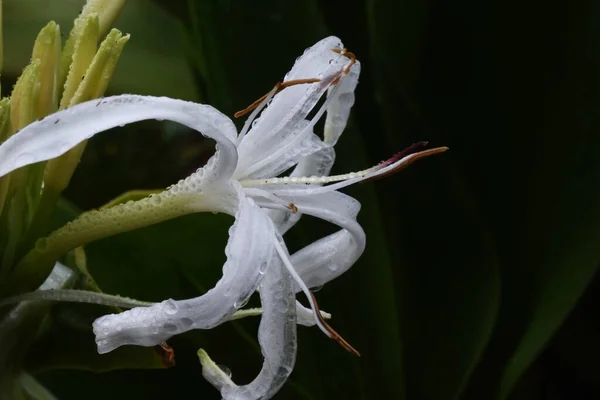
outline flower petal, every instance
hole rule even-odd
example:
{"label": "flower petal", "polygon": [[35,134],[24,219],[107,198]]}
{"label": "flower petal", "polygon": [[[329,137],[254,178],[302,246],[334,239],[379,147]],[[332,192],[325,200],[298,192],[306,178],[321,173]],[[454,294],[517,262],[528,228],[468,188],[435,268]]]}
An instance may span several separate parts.
{"label": "flower petal", "polygon": [[[306,176],[328,176],[335,160],[335,151],[333,147],[327,147],[319,151],[303,158],[296,166],[294,170],[290,175],[290,178]],[[294,213],[289,211],[273,210],[269,210],[269,215],[274,222],[279,233],[283,235],[299,221],[302,215],[301,211]]]}
{"label": "flower petal", "polygon": [[[309,121],[300,120],[293,134],[286,140],[281,142],[276,148],[272,148],[270,152],[260,159],[254,160],[252,165],[242,166],[235,171],[243,171],[243,178],[254,179],[277,176],[298,163],[303,158],[327,147],[327,146],[318,136],[314,134],[311,126],[309,126]],[[242,163],[248,160],[240,158]]]}
{"label": "flower petal", "polygon": [[268,217],[252,200],[245,197],[239,187],[237,193],[239,204],[235,222],[230,231],[230,238],[226,248],[227,260],[223,268],[223,276],[212,289],[203,295],[193,299],[177,301],[171,299],[146,307],[139,307],[117,314],[107,315],[96,320],[93,325],[99,352],[106,353],[122,345],[131,344],[145,346],[155,345],[175,335],[194,329],[209,329],[223,322],[244,304],[257,288],[273,259],[273,240],[275,233],[272,223]]}
{"label": "flower petal", "polygon": [[[351,197],[339,192],[331,192],[324,194],[309,196],[300,196],[289,198],[303,214],[314,216],[326,220],[339,226],[344,229],[318,240],[295,253],[291,257],[292,264],[302,279],[308,287],[319,287],[336,278],[348,270],[360,256],[365,249],[366,241],[365,232],[355,219],[360,208],[360,203]],[[301,290],[296,286],[297,291]]]}
{"label": "flower petal", "polygon": [[[317,324],[315,316],[311,309],[304,306],[298,301],[296,301],[296,306],[297,324],[305,326],[313,326]],[[321,316],[325,319],[331,319],[331,314],[328,313],[320,309]]]}
{"label": "flower petal", "polygon": [[308,127],[301,125],[309,113],[330,86],[343,75],[343,71],[349,61],[347,58],[331,50],[343,48],[341,42],[337,37],[329,37],[322,40],[310,48],[297,60],[292,69],[285,77],[284,82],[299,79],[319,78],[319,82],[288,87],[274,97],[268,106],[254,123],[252,128],[238,146],[240,161],[235,177],[239,179],[250,177],[261,177],[254,173],[256,163],[264,163],[264,159],[275,153],[281,146],[290,141],[295,141],[294,137],[298,135],[303,136],[307,134],[306,129],[312,130],[317,118],[311,121]]}
{"label": "flower petal", "polygon": [[327,115],[324,128],[324,142],[332,146],[335,145],[345,128],[349,117],[350,111],[355,101],[354,92],[358,83],[358,79],[361,69],[360,64],[357,60],[351,68],[348,74],[337,86],[339,86],[334,94],[334,87],[329,88],[328,96],[334,95],[334,98],[327,108]]}
{"label": "flower petal", "polygon": [[297,344],[296,339],[296,305],[292,279],[280,260],[273,264],[260,286],[260,293],[263,310],[259,331],[259,340],[264,358],[263,366],[257,377],[249,384],[242,386],[238,386],[226,375],[222,373],[216,364],[202,350],[199,354],[203,369],[203,376],[212,384],[219,389],[224,400],[244,400],[269,399],[278,391],[285,382],[292,371],[295,361]]}
{"label": "flower petal", "polygon": [[0,177],[20,167],[56,157],[66,152],[81,142],[105,130],[130,123],[148,119],[165,119],[180,123],[198,131],[217,142],[218,158],[215,154],[214,167],[210,169],[210,177],[206,176],[207,181],[220,181],[229,179],[237,164],[237,154],[233,142],[236,136],[236,129],[230,119],[212,107],[205,105],[162,97],[156,97],[129,95],[122,95],[86,102],[58,112],[27,126],[4,142],[0,147]]}

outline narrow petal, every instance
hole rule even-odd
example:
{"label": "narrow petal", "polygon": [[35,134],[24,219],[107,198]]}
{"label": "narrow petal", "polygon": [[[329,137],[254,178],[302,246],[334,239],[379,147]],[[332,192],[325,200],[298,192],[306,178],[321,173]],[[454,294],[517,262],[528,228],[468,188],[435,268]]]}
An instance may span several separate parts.
{"label": "narrow petal", "polygon": [[268,217],[252,200],[245,197],[239,188],[239,209],[236,215],[236,220],[230,231],[230,238],[226,248],[227,261],[223,268],[223,275],[214,288],[198,298],[176,301],[171,299],[155,304],[150,307],[137,307],[119,314],[107,315],[96,320],[93,325],[99,352],[106,353],[120,346],[128,344],[147,346],[153,346],[175,335],[194,329],[209,329],[225,321],[248,300],[257,288],[273,259],[273,240],[275,233],[272,223]]}
{"label": "narrow petal", "polygon": [[122,95],[86,102],[58,112],[27,126],[0,145],[0,177],[20,167],[56,157],[66,152],[81,142],[105,130],[130,123],[149,119],[168,120],[180,123],[198,131],[217,142],[218,154],[214,155],[213,167],[207,180],[218,181],[229,179],[235,169],[237,162],[237,154],[233,142],[236,136],[236,129],[230,119],[212,107],[205,105],[162,97],[156,97],[129,95]]}
{"label": "narrow petal", "polygon": [[[314,177],[308,177],[298,178],[293,181],[282,178],[273,178],[269,179],[245,181],[243,184],[249,187],[268,187],[271,192],[278,196],[287,196],[300,195],[304,196],[320,194],[335,191],[362,181],[379,179],[398,172],[415,162],[421,159],[447,151],[449,147],[442,147],[432,148],[407,154],[403,151],[373,167],[361,171],[349,173],[341,175]],[[425,141],[414,145],[408,148],[419,147],[427,143]],[[292,186],[288,183],[294,183]],[[324,184],[328,184],[325,186],[320,186]]]}
{"label": "narrow petal", "polygon": [[[306,176],[328,176],[335,160],[335,151],[333,147],[327,147],[315,153],[305,157],[298,163],[293,171],[290,175],[290,178]],[[299,221],[302,215],[301,211],[294,213],[290,211],[273,210],[269,210],[269,215],[273,221],[279,233],[283,235]]]}
{"label": "narrow petal", "polygon": [[292,371],[295,362],[297,345],[296,336],[296,305],[292,279],[280,260],[273,264],[260,286],[260,294],[263,310],[259,331],[259,341],[264,359],[262,369],[256,378],[249,384],[242,386],[238,386],[213,363],[205,352],[199,352],[203,370],[203,376],[212,384],[219,389],[224,400],[243,400],[270,399],[283,385]]}
{"label": "narrow petal", "polygon": [[[365,249],[366,243],[366,237],[362,228],[355,219],[360,209],[360,203],[351,197],[339,192],[331,192],[324,194],[310,196],[284,197],[293,202],[303,214],[313,216],[328,221],[341,227],[341,230],[318,240],[295,253],[291,257],[291,262],[303,281],[309,287],[319,287],[343,274],[355,263]],[[297,292],[301,289],[296,287]]]}
{"label": "narrow petal", "polygon": [[[253,124],[252,128],[239,144],[240,164],[235,174],[236,178],[259,177],[252,174],[254,164],[261,162],[275,152],[285,143],[293,140],[296,135],[306,135],[306,127],[299,128],[310,112],[330,86],[343,75],[343,70],[350,60],[346,57],[331,50],[342,48],[341,41],[333,36],[322,40],[310,48],[297,60],[292,69],[285,77],[284,82],[299,79],[319,78],[319,82],[307,84],[301,84],[289,87],[273,97],[272,101]],[[316,121],[312,121],[308,128],[310,130]]]}
{"label": "narrow petal", "polygon": [[260,159],[254,160],[252,165],[246,164],[247,159],[240,158],[240,162],[244,162],[246,166],[242,166],[236,171],[243,171],[243,177],[254,179],[277,176],[297,164],[303,158],[319,151],[327,147],[327,146],[318,136],[314,134],[311,126],[309,126],[309,121],[302,120],[298,122],[294,135],[290,135],[288,139],[279,143],[276,148],[272,148],[270,152]]}
{"label": "narrow petal", "polygon": [[[324,142],[330,145],[335,145],[346,126],[348,121],[351,109],[354,104],[355,100],[354,92],[357,85],[361,67],[359,62],[357,61],[351,68],[347,76],[338,84],[339,88],[335,91],[334,98],[327,108],[327,115],[324,128]],[[329,89],[328,95],[331,96],[334,91],[333,87]]]}
{"label": "narrow petal", "polygon": [[[317,324],[315,316],[312,310],[304,306],[298,301],[296,301],[296,306],[297,324],[305,326],[313,326]],[[325,319],[331,319],[331,314],[320,310],[321,316]]]}

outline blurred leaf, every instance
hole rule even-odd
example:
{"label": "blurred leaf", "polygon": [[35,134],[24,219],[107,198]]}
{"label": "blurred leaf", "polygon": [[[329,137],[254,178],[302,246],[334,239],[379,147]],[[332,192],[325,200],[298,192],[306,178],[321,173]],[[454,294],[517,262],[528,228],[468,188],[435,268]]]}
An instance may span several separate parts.
{"label": "blurred leaf", "polygon": [[[422,68],[427,59],[428,31],[432,18],[431,2],[413,1],[393,2],[370,0],[367,4],[372,60],[376,75],[376,102],[382,109],[384,131],[378,134],[379,148],[384,149],[400,149],[418,140],[431,140],[433,145],[448,145],[451,151],[434,160],[428,160],[379,185],[386,214],[387,236],[397,264],[395,280],[401,282],[398,299],[401,309],[401,333],[405,350],[406,389],[408,398],[430,398],[449,399],[458,398],[469,380],[490,340],[500,304],[500,268],[496,244],[487,219],[476,197],[455,164],[461,164],[461,150],[441,135],[436,126],[428,121],[437,119],[437,114],[427,112],[425,76],[430,71]],[[396,196],[397,192],[410,193],[404,196]],[[369,118],[364,113],[357,118]]]}
{"label": "blurred leaf", "polygon": [[[593,275],[599,260],[600,220],[598,213],[598,148],[596,115],[598,108],[598,64],[590,62],[590,55],[597,52],[588,47],[596,44],[587,40],[590,28],[579,19],[590,13],[589,4],[547,8],[543,22],[538,19],[539,5],[530,3],[515,14],[513,6],[500,2],[489,2],[476,7],[470,4],[434,2],[431,6],[428,29],[420,51],[399,55],[409,65],[422,56],[418,78],[407,73],[405,80],[400,67],[398,79],[414,89],[414,98],[422,116],[424,133],[415,134],[395,116],[395,132],[405,132],[411,140],[423,135],[449,147],[456,167],[443,170],[444,181],[453,189],[446,199],[436,193],[429,201],[416,201],[406,207],[417,222],[426,210],[439,208],[438,201],[448,204],[463,191],[474,198],[475,216],[480,215],[497,251],[502,277],[502,301],[491,340],[466,392],[468,398],[493,398],[497,395],[506,396],[567,315]],[[468,303],[474,307],[483,300],[471,291],[472,301],[449,312],[444,294],[422,289],[429,283],[406,279],[405,283],[420,293],[408,307],[420,310],[418,304],[424,301],[439,305],[433,311],[456,316],[470,314]],[[463,251],[462,257],[450,258],[445,270],[460,268],[463,263],[479,264],[472,256],[473,249],[482,249],[481,243],[471,241],[472,249],[462,243],[465,216],[455,220],[457,231],[445,234],[444,246]],[[423,237],[409,233],[420,240],[408,249],[410,257],[426,254],[423,265],[410,271],[422,271],[432,265],[425,243],[434,238],[439,228],[436,223]],[[432,378],[439,364],[433,359],[425,368],[409,370],[429,384],[425,391],[436,391],[429,382],[438,382],[437,375]],[[389,105],[402,94],[386,79],[380,88],[384,101]],[[432,322],[430,332],[434,341],[440,342],[443,329]],[[398,55],[378,52],[377,64],[385,64]],[[424,359],[419,353],[406,364],[417,365]],[[468,333],[471,328],[457,321],[456,329]],[[461,283],[456,286],[457,292],[467,296],[468,290]],[[568,35],[558,35],[556,26],[568,27]],[[405,185],[406,190],[421,195],[422,189]],[[389,221],[401,227],[407,225],[404,219]],[[423,318],[432,314],[416,311],[416,318]],[[407,337],[407,348],[415,349],[414,342]],[[429,246],[439,252],[443,242]],[[376,38],[378,43],[391,38]],[[428,218],[420,221],[426,227]],[[535,19],[536,29],[530,29]]]}
{"label": "blurred leaf", "polygon": [[[126,34],[131,34],[131,39],[121,57],[108,89],[109,93],[131,93],[166,96],[190,100],[198,100],[191,71],[187,64],[182,44],[185,40],[180,22],[166,14],[155,4],[148,0],[127,0],[120,15],[112,25]],[[85,0],[63,0],[57,1],[37,0],[4,2],[4,61],[3,76],[17,76],[28,62],[32,45],[39,30],[51,19],[59,24],[63,33],[70,31],[73,21],[85,3]]]}
{"label": "blurred leaf", "polygon": [[[108,354],[98,354],[96,345],[91,327],[92,318],[82,318],[81,311],[72,305],[63,305],[55,308],[53,315],[60,313],[66,315],[59,318],[69,318],[78,320],[68,322],[72,324],[77,323],[88,329],[74,329],[54,320],[52,327],[30,348],[26,362],[26,367],[29,372],[36,373],[57,369],[68,369],[83,370],[95,372],[103,372],[118,369],[161,369],[167,367],[155,348],[131,346],[123,347]],[[103,313],[113,312],[103,306]],[[85,306],[85,310],[92,307]],[[96,317],[101,314],[96,313]]]}

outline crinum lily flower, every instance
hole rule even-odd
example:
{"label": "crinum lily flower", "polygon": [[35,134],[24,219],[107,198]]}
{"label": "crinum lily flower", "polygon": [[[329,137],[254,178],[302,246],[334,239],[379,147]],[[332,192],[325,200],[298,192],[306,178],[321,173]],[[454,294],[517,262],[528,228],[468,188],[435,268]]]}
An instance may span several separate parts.
{"label": "crinum lily flower", "polygon": [[[213,370],[207,355],[201,357],[206,377],[220,389],[224,398],[269,398],[282,386],[293,367],[296,351],[296,323],[315,324],[349,350],[354,350],[326,324],[309,288],[323,285],[348,270],[365,249],[365,234],[355,219],[361,204],[336,190],[351,184],[391,173],[421,157],[446,150],[441,148],[400,155],[367,170],[336,176],[327,176],[334,161],[334,145],[344,129],[353,103],[360,65],[336,37],[328,37],[306,50],[280,84],[246,111],[255,108],[239,134],[231,120],[210,106],[166,98],[126,95],[111,97],[74,106],[27,126],[0,146],[0,176],[20,167],[59,156],[83,141],[107,129],[146,119],[170,120],[187,126],[216,141],[216,152],[205,166],[163,192],[138,201],[87,213],[53,233],[21,261],[26,266],[41,260],[53,262],[67,251],[92,240],[195,212],[224,212],[235,217],[226,249],[227,258],[222,277],[211,290],[197,298],[177,301],[170,299],[152,305],[102,317],[93,322],[98,351],[103,354],[125,344],[148,346],[156,345],[177,334],[193,329],[209,329],[229,319],[259,288],[263,310],[259,338],[265,359],[261,374],[248,385],[239,387]],[[298,220],[301,214],[311,215],[337,224],[341,230],[310,245],[290,257],[281,236]],[[327,112],[323,140],[313,133],[313,126]],[[310,304],[311,312],[294,300],[297,291],[304,291]],[[328,97],[310,120],[306,118],[325,93]],[[289,177],[277,176],[296,165]]]}

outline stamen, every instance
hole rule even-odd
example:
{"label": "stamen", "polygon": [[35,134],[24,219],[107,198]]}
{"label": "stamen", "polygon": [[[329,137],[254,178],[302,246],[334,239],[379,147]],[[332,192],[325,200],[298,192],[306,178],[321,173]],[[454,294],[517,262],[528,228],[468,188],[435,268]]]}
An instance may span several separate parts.
{"label": "stamen", "polygon": [[274,94],[280,93],[283,89],[300,84],[308,84],[320,82],[320,79],[316,78],[309,78],[305,79],[299,79],[282,82],[277,83],[274,87],[274,89],[270,91],[244,109],[237,112],[233,115],[236,119],[247,114],[253,110],[257,107],[274,91]]}
{"label": "stamen", "polygon": [[273,88],[266,96],[263,100],[252,112],[245,122],[242,129],[238,135],[236,142],[236,146],[239,146],[243,139],[250,129],[254,121],[259,114],[273,97],[276,92],[276,88]]}
{"label": "stamen", "polygon": [[343,348],[359,357],[361,356],[359,352],[351,345],[338,333],[326,322],[322,316],[316,300],[316,298],[313,292],[309,291],[317,311],[318,318],[323,325],[327,328],[331,338],[340,344]]}
{"label": "stamen", "polygon": [[[285,201],[279,197],[265,190],[257,188],[245,188],[245,192],[248,196],[253,197],[261,197],[265,199],[269,200],[277,205],[282,207],[285,211],[290,211],[293,213],[297,213],[298,209],[293,203]],[[264,206],[270,209],[269,205],[264,205],[264,203],[259,205],[262,207]],[[281,209],[280,207],[276,208]]]}
{"label": "stamen", "polygon": [[326,322],[322,316],[315,297],[313,293],[308,289],[296,271],[285,253],[285,251],[279,241],[275,238],[275,248],[291,276],[298,284],[306,296],[308,300],[317,325],[327,336],[333,339],[341,345],[346,350],[360,357],[360,353],[355,349],[344,339],[328,324]]}
{"label": "stamen", "polygon": [[350,52],[345,48],[341,49],[332,49],[332,51],[346,57],[350,58],[350,63],[346,66],[344,68],[344,72],[347,76],[349,73],[351,68],[356,62],[357,57],[356,56],[353,52]]}
{"label": "stamen", "polygon": [[[396,154],[389,159],[384,161],[373,167],[360,171],[340,175],[322,176],[300,177],[280,177],[264,179],[248,180],[241,181],[242,186],[251,186],[289,184],[326,184],[338,182],[342,182],[350,184],[360,181],[373,180],[388,176],[401,170],[419,159],[444,152],[449,149],[446,147],[440,147],[421,151],[411,154],[410,152],[415,150],[424,146],[426,142],[419,142]],[[375,173],[393,165],[397,164],[388,170],[375,176],[364,178],[367,176]],[[334,189],[332,185],[323,187],[327,191],[331,190],[336,190],[341,187],[348,186],[345,184]]]}
{"label": "stamen", "polygon": [[175,356],[174,349],[169,345],[165,342],[161,342],[159,345],[155,346],[155,350],[160,356],[163,363],[167,368],[175,366]]}
{"label": "stamen", "polygon": [[395,154],[388,159],[383,161],[379,164],[382,168],[386,166],[390,165],[411,154],[419,151],[425,148],[429,143],[428,141],[421,141],[411,145],[405,149]]}
{"label": "stamen", "polygon": [[[378,180],[387,177],[400,171],[404,169],[416,161],[423,158],[433,155],[442,153],[448,150],[448,147],[440,147],[436,148],[425,150],[411,154],[400,158],[405,158],[405,162],[401,163],[385,172],[372,177],[367,178],[363,182]],[[381,169],[387,166],[389,166],[397,162],[397,158],[395,155],[392,159],[386,161],[381,165]],[[392,161],[395,157],[396,161]]]}

